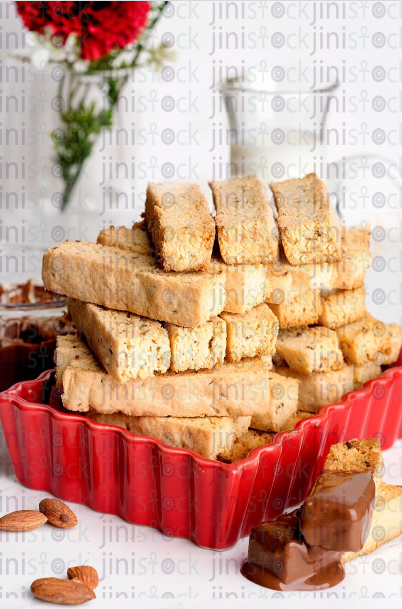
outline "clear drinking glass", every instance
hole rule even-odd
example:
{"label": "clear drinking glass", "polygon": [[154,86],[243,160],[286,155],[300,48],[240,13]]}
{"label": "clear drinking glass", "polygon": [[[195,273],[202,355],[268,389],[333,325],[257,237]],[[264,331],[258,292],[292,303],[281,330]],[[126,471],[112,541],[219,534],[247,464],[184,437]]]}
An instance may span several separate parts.
{"label": "clear drinking glass", "polygon": [[241,177],[250,173],[256,173],[263,181],[280,180],[300,177],[314,171],[320,175],[320,164],[325,162],[325,147],[322,135],[332,103],[339,103],[333,94],[338,86],[336,81],[322,89],[307,88],[304,83],[291,83],[284,77],[292,75],[292,68],[285,69],[279,66],[266,71],[271,74],[269,82],[261,83],[245,83],[234,80],[225,82],[220,88],[228,115],[230,132],[230,177]]}

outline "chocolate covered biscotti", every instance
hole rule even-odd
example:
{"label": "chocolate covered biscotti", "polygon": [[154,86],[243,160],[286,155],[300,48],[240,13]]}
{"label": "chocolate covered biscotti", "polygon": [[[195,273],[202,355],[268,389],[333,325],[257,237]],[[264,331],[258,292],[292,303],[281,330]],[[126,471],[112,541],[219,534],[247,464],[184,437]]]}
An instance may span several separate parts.
{"label": "chocolate covered biscotti", "polygon": [[335,211],[329,199],[327,188],[316,174],[312,173],[300,179],[293,179],[270,184],[278,213],[278,225],[285,254],[288,261],[293,265],[340,261],[341,257],[340,223]]}
{"label": "chocolate covered biscotti", "polygon": [[210,183],[216,212],[216,226],[220,252],[226,264],[249,264],[268,263],[274,261],[278,258],[278,236],[274,213],[266,194],[264,186],[256,175],[249,175],[243,178],[235,178]]}
{"label": "chocolate covered biscotti", "polygon": [[198,185],[187,183],[170,184],[149,182],[147,189],[145,207],[145,220],[149,231],[152,236],[157,256],[161,266],[166,271],[191,271],[206,270],[209,264],[215,237],[215,222],[211,216],[207,202]]}
{"label": "chocolate covered biscotti", "polygon": [[167,273],[159,268],[152,257],[114,247],[109,247],[92,243],[66,241],[50,249],[43,256],[42,278],[46,289],[75,298],[112,309],[128,311],[146,317],[160,321],[166,321],[180,326],[193,327],[201,324],[222,312],[225,300],[225,271],[219,271],[215,274],[197,272],[191,273]]}

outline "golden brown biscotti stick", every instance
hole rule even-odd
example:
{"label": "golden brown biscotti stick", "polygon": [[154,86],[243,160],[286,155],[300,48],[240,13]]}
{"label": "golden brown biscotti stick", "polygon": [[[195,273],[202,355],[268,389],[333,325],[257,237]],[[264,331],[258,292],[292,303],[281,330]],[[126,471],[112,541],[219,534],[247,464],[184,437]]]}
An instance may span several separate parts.
{"label": "golden brown biscotti stick", "polygon": [[276,346],[276,352],[286,363],[290,368],[303,374],[310,374],[328,372],[332,370],[339,370],[345,365],[342,354],[339,348],[338,338],[336,332],[327,328],[319,326],[307,327],[291,328],[279,331]]}
{"label": "golden brown biscotti stick", "polygon": [[265,267],[261,264],[252,265],[252,264],[229,265],[225,264],[220,255],[213,254],[208,272],[215,274],[224,271],[226,278],[225,288],[226,300],[223,310],[228,312],[242,314],[247,312],[255,306],[264,302],[268,287],[266,276]]}
{"label": "golden brown biscotti stick", "polygon": [[368,361],[373,361],[378,364],[382,364],[386,356],[391,353],[391,342],[385,324],[367,313],[361,320],[340,327],[336,329],[338,335],[340,347],[346,361],[360,366]]}
{"label": "golden brown biscotti stick", "polygon": [[370,380],[377,378],[382,375],[382,370],[380,365],[374,362],[370,361],[363,364],[354,366],[354,389],[358,390],[362,388],[364,384]]}
{"label": "golden brown biscotti stick", "polygon": [[335,290],[329,293],[322,294],[322,305],[323,309],[319,319],[319,324],[333,329],[338,327],[358,320],[365,316],[367,311],[365,302],[366,294],[364,285],[352,290]]}
{"label": "golden brown biscotti stick", "polygon": [[251,418],[247,416],[239,417],[214,417],[194,418],[172,417],[136,417],[119,413],[111,414],[101,414],[90,410],[86,416],[98,423],[106,425],[111,425],[123,428],[136,435],[145,436],[158,439],[171,446],[191,450],[206,458],[215,459],[217,455],[223,451],[229,451],[237,438],[247,433]]}
{"label": "golden brown biscotti stick", "polygon": [[285,425],[295,414],[297,410],[299,382],[298,379],[286,378],[271,371],[269,375],[270,387],[270,398],[264,414],[256,415],[252,417],[250,426],[255,429],[266,431],[277,432],[282,431]]}
{"label": "golden brown biscotti stick", "polygon": [[134,223],[133,228],[129,228],[122,226],[118,227],[110,226],[109,228],[101,230],[97,238],[97,243],[106,246],[115,247],[143,255],[155,255],[154,248],[148,233],[144,222]]}
{"label": "golden brown biscotti stick", "polygon": [[202,325],[192,328],[181,327],[166,323],[164,325],[169,337],[171,353],[171,369],[178,372],[188,370],[210,369],[223,363],[225,359],[226,349],[226,340],[227,336],[226,323],[223,319],[216,317]]}
{"label": "golden brown biscotti stick", "polygon": [[391,351],[389,355],[385,356],[382,365],[389,365],[395,363],[398,359],[402,344],[402,327],[397,324],[386,324],[387,333],[388,333],[390,340]]}
{"label": "golden brown biscotti stick", "polygon": [[218,416],[248,416],[264,412],[269,395],[269,372],[261,359],[244,360],[238,364],[226,363],[220,367],[210,370],[179,372],[170,371],[147,379],[136,379],[120,384],[104,371],[84,341],[78,338],[58,337],[55,357],[57,368],[57,378],[62,380],[63,393],[62,398],[63,406],[69,410],[87,413],[90,409],[106,414],[121,412],[134,416],[157,416],[188,417]]}
{"label": "golden brown biscotti stick", "polygon": [[278,332],[278,321],[275,316],[266,304],[262,304],[255,307],[243,315],[232,314],[223,311],[219,316],[227,323],[227,341],[226,356],[228,361],[236,362],[246,357],[250,357],[272,355],[275,351],[275,345]]}
{"label": "golden brown biscotti stick", "polygon": [[309,412],[305,411],[297,410],[295,414],[289,417],[284,423],[278,431],[280,432],[284,431],[288,431],[293,429],[298,421],[308,418],[315,415],[315,413],[313,412]]}
{"label": "golden brown biscotti stick", "polygon": [[228,464],[236,462],[246,458],[253,449],[270,444],[274,435],[270,432],[262,431],[253,429],[249,429],[246,433],[241,435],[235,439],[231,447],[223,451],[217,456],[217,460]]}
{"label": "golden brown biscotti stick", "polygon": [[354,389],[354,373],[353,366],[346,366],[340,370],[310,375],[301,374],[287,367],[278,366],[274,366],[273,369],[277,374],[295,379],[300,382],[299,389],[298,410],[310,412],[316,412],[319,407],[339,402],[343,395]]}
{"label": "golden brown biscotti stick", "polygon": [[291,301],[284,301],[279,304],[268,304],[271,310],[277,318],[279,322],[279,327],[283,329],[307,325],[317,324],[320,315],[322,311],[322,305],[320,292],[315,290],[307,290],[306,292],[292,296]]}
{"label": "golden brown biscotti stick", "polygon": [[365,229],[353,227],[348,228],[344,227],[341,232],[341,248],[342,252],[340,261],[336,265],[337,273],[334,285],[334,288],[341,289],[353,289],[363,285],[366,273],[371,261],[371,257],[369,249],[370,245],[370,229]]}
{"label": "golden brown biscotti stick", "polygon": [[256,175],[249,175],[243,178],[235,178],[222,181],[210,182],[216,213],[216,223],[220,252],[226,264],[251,264],[266,263],[274,261],[278,258],[278,233],[273,211],[266,194],[264,186]]}
{"label": "golden brown biscotti stick", "polygon": [[221,312],[225,301],[225,275],[223,270],[214,275],[199,272],[193,273],[167,273],[158,268],[152,257],[138,254],[134,252],[92,243],[67,241],[48,250],[43,256],[42,277],[46,289],[84,301],[114,309],[128,311],[149,318],[188,327],[200,325]]}
{"label": "golden brown biscotti stick", "polygon": [[295,295],[301,294],[309,290],[331,290],[334,286],[336,275],[336,265],[327,263],[299,265],[295,267],[282,259],[279,263],[266,266],[267,271],[268,295],[264,302],[275,304],[280,304],[285,301],[291,302]]}
{"label": "golden brown biscotti stick", "polygon": [[210,261],[215,237],[215,222],[211,216],[207,202],[198,185],[186,183],[173,184],[149,182],[147,189],[145,208],[145,219],[148,229],[152,236],[158,258],[162,268],[166,271],[178,271],[176,272],[206,270]]}
{"label": "golden brown biscotti stick", "polygon": [[373,438],[369,439],[352,439],[346,442],[338,443],[331,445],[322,471],[355,471],[360,472],[371,471],[377,487],[382,481],[382,476],[384,465],[380,442],[378,438]]}
{"label": "golden brown biscotti stick", "polygon": [[369,554],[386,543],[398,537],[402,534],[402,486],[395,486],[381,482],[377,487],[375,502],[370,529],[365,543],[361,551],[345,553],[342,557],[342,562],[344,563],[363,555]]}
{"label": "golden brown biscotti stick", "polygon": [[334,209],[329,199],[327,188],[314,172],[300,179],[293,179],[270,184],[278,213],[278,225],[285,254],[289,262],[294,265],[328,262],[335,262],[341,260],[340,222]]}
{"label": "golden brown biscotti stick", "polygon": [[79,332],[84,335],[88,344],[106,371],[116,380],[122,382],[137,378],[147,378],[153,376],[155,372],[165,373],[170,366],[171,354],[168,333],[159,322],[130,313],[108,309],[68,297],[67,304],[69,313]]}

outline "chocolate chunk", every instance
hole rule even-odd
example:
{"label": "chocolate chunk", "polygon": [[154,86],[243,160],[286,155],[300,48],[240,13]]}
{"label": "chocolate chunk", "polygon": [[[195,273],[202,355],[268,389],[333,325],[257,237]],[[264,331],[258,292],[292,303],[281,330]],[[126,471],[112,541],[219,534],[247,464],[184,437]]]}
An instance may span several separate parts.
{"label": "chocolate chunk", "polygon": [[315,546],[339,552],[360,551],[365,543],[370,527],[375,495],[375,484],[371,472],[355,473],[357,472],[329,471],[319,476],[310,495],[306,500],[301,510],[301,532],[306,543],[311,546]]}
{"label": "chocolate chunk", "polygon": [[289,514],[285,514],[273,521],[263,523],[255,527],[250,536],[248,560],[242,567],[242,574],[250,580],[260,585],[277,590],[317,590],[332,587],[344,579],[344,573],[341,561],[342,553],[324,550],[318,547],[309,547],[301,537],[299,509]]}

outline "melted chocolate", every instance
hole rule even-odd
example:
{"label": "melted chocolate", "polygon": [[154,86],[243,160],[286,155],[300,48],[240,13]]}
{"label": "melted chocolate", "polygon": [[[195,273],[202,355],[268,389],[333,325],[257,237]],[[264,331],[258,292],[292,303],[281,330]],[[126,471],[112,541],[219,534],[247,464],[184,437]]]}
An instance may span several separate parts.
{"label": "melted chocolate", "polygon": [[262,586],[276,590],[314,590],[325,589],[335,585],[344,579],[344,573],[341,562],[342,553],[324,550],[318,547],[310,547],[304,542],[300,529],[300,510],[288,514],[284,514],[274,521],[263,523],[254,528],[250,536],[248,560],[244,564],[242,568],[242,574],[248,579]]}
{"label": "melted chocolate", "polygon": [[375,486],[371,472],[355,473],[337,471],[324,473],[317,480],[310,495],[303,506],[299,509],[254,527],[250,536],[248,559],[242,567],[242,574],[248,579],[262,586],[276,590],[321,590],[332,587],[342,581],[345,575],[341,561],[344,552],[361,550],[366,540],[370,527],[375,495]]}

